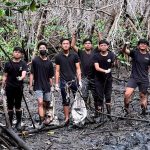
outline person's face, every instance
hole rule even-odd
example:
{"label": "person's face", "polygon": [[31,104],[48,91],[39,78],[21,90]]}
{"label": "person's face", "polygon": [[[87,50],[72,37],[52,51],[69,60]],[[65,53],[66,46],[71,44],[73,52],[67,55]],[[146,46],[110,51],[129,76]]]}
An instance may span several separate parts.
{"label": "person's face", "polygon": [[64,51],[68,51],[70,49],[71,45],[70,46],[70,41],[66,40],[64,40],[61,45],[61,46]]}
{"label": "person's face", "polygon": [[102,52],[106,52],[108,49],[109,47],[110,46],[104,43],[99,45],[99,50]]}
{"label": "person's face", "polygon": [[19,51],[13,51],[13,57],[16,59],[20,59],[22,57],[22,53]]}
{"label": "person's face", "polygon": [[39,47],[39,51],[43,50],[47,50],[46,46],[44,45],[40,45]]}
{"label": "person's face", "polygon": [[148,45],[144,43],[140,43],[138,46],[140,50],[147,50],[148,46]]}
{"label": "person's face", "polygon": [[92,48],[92,43],[90,41],[86,41],[84,44],[84,48],[87,50],[91,50]]}

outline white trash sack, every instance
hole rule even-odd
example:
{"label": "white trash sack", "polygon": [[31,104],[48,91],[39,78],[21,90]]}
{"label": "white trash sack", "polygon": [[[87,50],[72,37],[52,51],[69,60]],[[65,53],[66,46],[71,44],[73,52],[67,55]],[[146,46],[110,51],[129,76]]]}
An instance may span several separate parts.
{"label": "white trash sack", "polygon": [[71,111],[73,123],[75,125],[82,124],[83,126],[85,122],[85,118],[87,117],[87,110],[85,104],[85,103],[79,92],[77,92],[75,97],[75,101],[73,102]]}

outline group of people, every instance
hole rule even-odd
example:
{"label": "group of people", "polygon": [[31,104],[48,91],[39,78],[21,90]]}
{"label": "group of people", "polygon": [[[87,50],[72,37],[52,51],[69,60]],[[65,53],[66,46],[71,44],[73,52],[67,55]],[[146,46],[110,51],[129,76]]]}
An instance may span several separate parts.
{"label": "group of people", "polygon": [[[62,102],[64,113],[65,118],[64,125],[69,125],[70,113],[70,102],[66,97],[66,93],[65,86],[68,81],[72,81],[70,87],[74,96],[79,86],[82,91],[84,101],[87,103],[88,94],[90,89],[94,98],[95,112],[96,117],[102,110],[105,104],[106,105],[107,113],[111,115],[111,104],[112,82],[112,76],[111,69],[115,64],[116,57],[114,53],[109,50],[109,42],[105,40],[100,39],[97,49],[93,49],[92,40],[87,38],[83,40],[83,49],[77,48],[76,43],[76,32],[72,36],[72,42],[70,39],[64,38],[60,41],[62,51],[56,55],[55,60],[55,70],[52,61],[48,58],[47,51],[47,42],[39,42],[37,46],[38,52],[39,50],[39,55],[32,60],[31,67],[29,86],[29,93],[35,93],[35,99],[37,99],[38,107],[38,112],[40,120],[39,125],[48,124],[50,120],[46,116],[46,112],[50,105],[50,92],[54,91],[54,89],[61,92],[62,98]],[[14,109],[16,116],[17,122],[15,126],[16,130],[21,130],[21,116],[22,118],[21,102],[23,94],[23,81],[26,76],[28,65],[22,60],[23,52],[20,47],[15,47],[13,51],[13,59],[5,64],[1,90],[1,94],[7,93],[6,94],[8,106],[8,113],[11,126],[12,124],[14,113]],[[149,85],[148,72],[149,67],[150,63],[150,55],[148,51],[149,42],[145,39],[141,39],[138,43],[136,49],[131,51],[127,49],[127,43],[123,46],[122,52],[128,55],[132,58],[132,68],[131,75],[126,87],[124,97],[124,107],[127,115],[130,113],[129,108],[130,99],[133,92],[136,87],[140,88],[139,89],[140,95],[140,100],[142,115],[146,115],[147,103],[147,90]],[[53,77],[55,77],[55,81],[53,81]]]}

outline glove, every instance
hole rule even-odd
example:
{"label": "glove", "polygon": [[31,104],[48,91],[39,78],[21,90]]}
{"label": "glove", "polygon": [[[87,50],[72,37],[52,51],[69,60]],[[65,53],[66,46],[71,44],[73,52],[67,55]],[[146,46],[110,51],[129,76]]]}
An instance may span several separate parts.
{"label": "glove", "polygon": [[58,92],[60,89],[58,84],[55,85],[55,90]]}
{"label": "glove", "polygon": [[82,83],[83,82],[79,81],[79,87],[82,88]]}
{"label": "glove", "polygon": [[52,86],[50,91],[53,92],[54,92],[54,87]]}
{"label": "glove", "polygon": [[5,93],[5,91],[2,87],[1,91],[1,95],[4,95]]}
{"label": "glove", "polygon": [[16,77],[18,81],[22,81],[22,77],[21,76],[17,76],[19,77]]}
{"label": "glove", "polygon": [[107,74],[111,72],[111,71],[110,67],[108,70],[105,70],[105,74]]}
{"label": "glove", "polygon": [[32,87],[29,87],[29,94],[33,95],[33,91]]}
{"label": "glove", "polygon": [[129,42],[125,42],[125,45],[129,45],[131,43]]}

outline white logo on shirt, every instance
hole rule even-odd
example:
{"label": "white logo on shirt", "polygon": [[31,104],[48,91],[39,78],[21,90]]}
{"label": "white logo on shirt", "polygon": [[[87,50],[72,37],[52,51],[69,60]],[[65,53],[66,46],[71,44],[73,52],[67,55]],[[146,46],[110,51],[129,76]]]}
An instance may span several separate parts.
{"label": "white logo on shirt", "polygon": [[22,67],[21,68],[20,66],[19,71],[22,71]]}
{"label": "white logo on shirt", "polygon": [[107,62],[111,62],[111,59],[108,59]]}
{"label": "white logo on shirt", "polygon": [[147,57],[144,58],[147,60],[149,60],[149,58]]}

